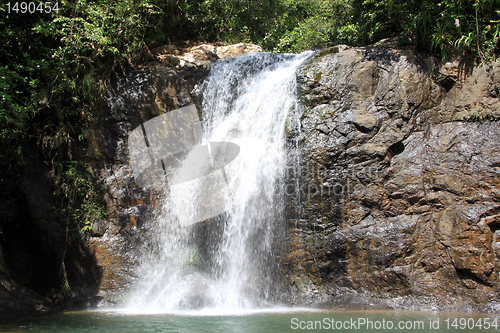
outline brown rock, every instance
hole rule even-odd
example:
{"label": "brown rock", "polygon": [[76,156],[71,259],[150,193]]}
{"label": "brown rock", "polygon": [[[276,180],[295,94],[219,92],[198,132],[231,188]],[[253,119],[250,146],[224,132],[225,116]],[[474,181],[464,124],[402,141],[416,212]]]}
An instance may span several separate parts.
{"label": "brown rock", "polygon": [[[347,240],[344,252],[328,252],[320,242],[317,248],[304,250],[313,253],[317,261],[329,263],[320,269],[321,286],[336,295],[338,288],[346,288],[342,293],[365,293],[384,300],[411,296],[410,302],[424,308],[431,298],[439,300],[439,308],[477,310],[491,309],[491,302],[500,302],[499,277],[498,196],[500,183],[497,166],[500,161],[500,127],[497,122],[470,123],[454,122],[439,123],[438,109],[442,120],[451,120],[450,115],[475,105],[496,105],[488,91],[492,85],[494,73],[477,67],[462,87],[455,87],[448,92],[431,80],[412,52],[387,49],[367,48],[334,53],[320,53],[304,65],[298,76],[302,107],[302,133],[306,134],[302,148],[303,164],[325,166],[327,177],[320,182],[347,184],[340,195],[321,193],[303,202],[304,212],[301,218],[311,220],[326,219],[331,221],[322,232],[321,238],[336,235]],[[304,180],[307,186],[322,186],[317,178],[308,173]],[[338,270],[332,266],[341,262],[344,269]],[[453,66],[446,75],[457,75]],[[353,174],[346,170],[365,170]],[[336,212],[325,207],[340,207]],[[323,119],[332,119],[327,124]]]}
{"label": "brown rock", "polygon": [[247,53],[264,52],[260,46],[254,44],[240,43],[226,46],[222,46],[216,47],[215,52],[220,59],[231,57],[236,57]]}

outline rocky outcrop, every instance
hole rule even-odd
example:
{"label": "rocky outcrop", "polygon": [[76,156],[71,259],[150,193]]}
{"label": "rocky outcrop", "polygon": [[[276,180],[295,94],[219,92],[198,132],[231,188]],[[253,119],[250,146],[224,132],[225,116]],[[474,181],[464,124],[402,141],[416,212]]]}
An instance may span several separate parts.
{"label": "rocky outcrop", "polygon": [[[318,52],[304,64],[298,74],[300,105],[300,126],[290,125],[287,132],[291,147],[290,160],[294,167],[287,184],[293,187],[287,194],[288,234],[282,259],[291,303],[342,308],[422,308],[500,312],[500,176],[500,64],[481,66],[465,77],[455,63],[438,66],[429,58],[422,59],[409,51],[381,47],[353,48],[338,46]],[[88,239],[66,248],[64,224],[54,209],[51,190],[43,174],[48,171],[38,164],[28,165],[21,181],[4,190],[0,206],[4,218],[0,238],[0,318],[45,312],[58,306],[60,299],[49,299],[60,286],[61,265],[64,261],[74,298],[94,303],[102,299],[112,303],[118,301],[129,284],[136,280],[141,251],[155,243],[146,234],[163,196],[156,190],[139,188],[133,180],[128,155],[128,134],[142,123],[165,112],[190,104],[201,104],[200,87],[211,63],[218,59],[261,50],[247,43],[224,47],[201,45],[183,52],[172,46],[152,50],[152,56],[161,66],[124,70],[113,77],[107,99],[90,134],[88,151],[95,157],[91,164],[104,189],[108,218],[94,222]],[[17,206],[10,205],[10,196],[20,196]]]}
{"label": "rocky outcrop", "polygon": [[258,45],[245,43],[239,43],[225,46],[217,46],[209,44],[203,44],[189,48],[185,50],[180,50],[173,45],[168,45],[155,48],[151,52],[152,56],[158,61],[164,65],[171,67],[181,68],[184,67],[209,66],[214,62],[220,59],[231,57],[236,57],[248,53],[263,52],[262,48]]}
{"label": "rocky outcrop", "polygon": [[18,284],[10,278],[8,270],[6,266],[1,248],[0,249],[0,320],[8,318],[14,318],[22,315],[26,316],[46,313],[50,310],[47,300],[37,293],[28,288],[22,286]]}
{"label": "rocky outcrop", "polygon": [[[497,67],[479,68],[465,80],[445,81],[437,79],[430,59],[420,59],[410,51],[380,48],[350,48],[340,46],[319,52],[304,64],[298,75],[301,110],[300,128],[288,131],[290,140],[299,144],[301,169],[296,175],[301,184],[297,196],[289,195],[287,214],[289,221],[287,249],[283,257],[285,273],[290,279],[289,292],[294,303],[357,308],[427,308],[498,311],[499,230],[498,165],[500,128],[495,120],[498,112]],[[164,112],[193,103],[200,105],[200,84],[208,73],[207,66],[220,57],[217,46],[203,45],[196,48],[183,66],[157,67],[116,75],[107,103],[92,134],[91,148],[100,154],[93,164],[107,190],[106,201],[110,215],[107,221],[97,221],[93,226],[90,247],[102,271],[99,295],[111,302],[118,299],[127,285],[135,280],[135,267],[140,258],[138,248],[155,245],[145,237],[154,210],[161,204],[161,194],[137,187],[133,181],[128,159],[127,134],[142,123]],[[476,117],[476,106],[488,109]],[[173,48],[159,54],[176,53]]]}
{"label": "rocky outcrop", "polygon": [[425,308],[456,310],[500,311],[499,283],[500,263],[500,127],[498,121],[500,103],[497,93],[499,64],[477,68],[464,82],[444,87],[431,78],[435,72],[425,66],[429,59],[420,59],[410,51],[380,48],[360,48],[346,49],[332,48],[318,53],[304,64],[298,75],[301,103],[301,131],[291,135],[301,146],[301,189],[299,197],[291,198],[289,208],[294,210],[289,219],[289,249],[284,261],[291,278],[291,288],[298,302],[322,302],[340,307]]}

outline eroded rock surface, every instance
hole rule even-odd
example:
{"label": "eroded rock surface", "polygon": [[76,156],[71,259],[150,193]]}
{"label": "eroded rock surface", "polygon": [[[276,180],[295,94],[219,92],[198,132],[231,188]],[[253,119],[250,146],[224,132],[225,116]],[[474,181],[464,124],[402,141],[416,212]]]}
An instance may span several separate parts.
{"label": "eroded rock surface", "polygon": [[[291,288],[298,302],[323,302],[340,307],[429,308],[464,310],[499,311],[500,226],[500,127],[494,116],[481,118],[482,122],[459,122],[474,113],[474,106],[494,115],[498,113],[498,64],[478,69],[461,85],[457,84],[450,91],[433,81],[423,62],[410,52],[379,48],[362,48],[342,50],[332,48],[318,53],[304,65],[298,75],[302,107],[301,131],[293,134],[302,147],[301,197],[291,198],[289,207],[295,211],[289,222],[289,252],[285,259],[285,267],[291,275]],[[304,299],[300,297],[301,292],[309,296]]]}

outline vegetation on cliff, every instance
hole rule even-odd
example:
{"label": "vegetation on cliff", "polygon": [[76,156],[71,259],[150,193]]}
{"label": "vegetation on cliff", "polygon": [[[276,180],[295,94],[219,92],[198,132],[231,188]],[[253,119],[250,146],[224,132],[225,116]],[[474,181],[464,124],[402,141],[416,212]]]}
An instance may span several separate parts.
{"label": "vegetation on cliff", "polygon": [[104,95],[109,74],[119,66],[135,65],[144,61],[149,49],[155,46],[192,40],[211,42],[253,42],[270,51],[293,52],[345,43],[351,45],[365,45],[387,37],[398,37],[401,44],[435,52],[444,58],[457,55],[484,62],[497,58],[500,35],[500,0],[434,1],[395,2],[391,0],[194,0],[102,1],[80,0],[56,2],[51,12],[26,9],[1,6],[0,30],[3,42],[0,51],[0,144],[2,184],[19,175],[21,165],[25,162],[27,147],[35,147],[50,168],[56,195],[61,199],[61,209],[67,212],[68,221],[82,230],[92,218],[102,215],[98,203],[98,191],[92,184],[92,174],[86,164],[86,131],[92,124],[93,115]]}

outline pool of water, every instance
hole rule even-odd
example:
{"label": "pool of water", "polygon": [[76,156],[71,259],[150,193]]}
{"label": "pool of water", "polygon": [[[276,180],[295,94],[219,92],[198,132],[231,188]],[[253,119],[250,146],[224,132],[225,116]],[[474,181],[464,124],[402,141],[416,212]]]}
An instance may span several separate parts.
{"label": "pool of water", "polygon": [[171,314],[135,314],[118,311],[89,311],[67,312],[46,316],[0,322],[0,332],[143,332],[243,332],[247,333],[278,332],[328,332],[491,332],[500,332],[500,315],[413,311],[314,311],[302,310],[279,310],[243,312],[226,315],[218,315],[213,312],[190,312]]}

